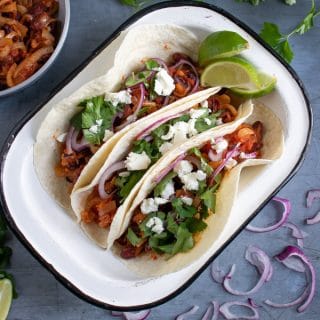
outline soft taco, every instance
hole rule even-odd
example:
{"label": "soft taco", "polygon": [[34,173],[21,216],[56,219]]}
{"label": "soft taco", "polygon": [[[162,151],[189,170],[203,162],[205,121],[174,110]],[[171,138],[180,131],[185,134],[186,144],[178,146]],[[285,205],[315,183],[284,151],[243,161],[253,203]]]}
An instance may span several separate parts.
{"label": "soft taco", "polygon": [[283,147],[283,133],[280,121],[269,109],[261,105],[256,105],[251,116],[240,124],[236,122],[218,129],[204,132],[171,151],[152,168],[145,177],[129,208],[118,215],[118,224],[109,232],[109,247],[118,238],[114,244],[113,249],[114,253],[131,269],[146,276],[156,276],[176,271],[192,263],[209,250],[212,245],[222,232],[227,223],[236,200],[241,170],[246,167],[270,163],[281,155]]}
{"label": "soft taco", "polygon": [[[197,135],[208,131],[212,132],[220,128],[238,125],[252,113],[253,107],[251,101],[247,101],[238,108],[233,107],[229,95],[214,95],[210,92],[196,98],[159,115],[147,118],[126,132],[117,142],[96,175],[88,185],[81,188],[75,188],[71,195],[72,208],[86,234],[100,246],[105,248],[110,246],[110,240],[116,232],[121,224],[122,217],[129,208],[144,180],[153,166],[166,154]],[[109,236],[109,229],[114,231]],[[233,110],[232,115],[229,110]]]}
{"label": "soft taco", "polygon": [[[176,108],[203,95],[206,99],[217,92],[215,88],[204,89],[198,84],[201,71],[196,64],[198,52],[199,42],[193,33],[183,28],[172,25],[145,25],[135,27],[119,36],[124,39],[115,56],[113,67],[103,76],[88,83],[60,102],[48,113],[39,130],[34,150],[34,162],[36,171],[42,185],[63,207],[70,209],[70,201],[69,196],[72,189],[82,187],[90,183],[119,139],[134,126],[138,125],[154,115]],[[227,102],[224,117],[227,122],[234,110]]]}

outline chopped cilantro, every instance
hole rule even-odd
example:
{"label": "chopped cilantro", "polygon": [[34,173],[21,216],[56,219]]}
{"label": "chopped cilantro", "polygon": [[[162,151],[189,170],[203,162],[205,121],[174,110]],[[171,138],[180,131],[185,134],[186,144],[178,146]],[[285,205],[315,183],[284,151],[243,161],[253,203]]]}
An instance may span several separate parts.
{"label": "chopped cilantro", "polygon": [[183,203],[183,202],[180,198],[176,198],[172,200],[172,205],[175,210],[175,211],[179,216],[180,218],[184,218],[193,217],[196,213],[197,211],[195,207],[191,205],[192,206],[189,206]]}
{"label": "chopped cilantro", "polygon": [[155,60],[151,59],[149,61],[148,59],[145,63],[147,70],[154,70],[154,69],[159,67],[159,65]]}
{"label": "chopped cilantro", "polygon": [[131,228],[128,228],[127,238],[130,243],[134,246],[139,246],[141,244],[142,240],[142,239],[137,236]]}
{"label": "chopped cilantro", "polygon": [[126,177],[122,177],[118,176],[116,180],[116,184],[120,190],[119,193],[119,195],[122,199],[122,201],[127,197],[132,189],[136,184],[142,177],[145,172],[145,170],[141,170],[137,171],[134,171],[130,172],[130,175]]}
{"label": "chopped cilantro", "polygon": [[213,171],[213,170],[208,164],[206,160],[202,155],[199,149],[194,147],[195,148],[190,149],[189,154],[193,154],[198,157],[201,161],[201,167],[204,172],[208,175],[210,175]]}
{"label": "chopped cilantro", "polygon": [[198,219],[193,217],[187,219],[186,224],[188,229],[191,233],[195,233],[203,231],[207,226],[207,225],[202,219]]}
{"label": "chopped cilantro", "polygon": [[154,163],[159,159],[161,158],[162,154],[160,153],[158,148],[152,143],[145,141],[147,140],[142,139],[141,140],[137,140],[134,142],[132,151],[140,154],[144,152],[146,153],[153,163]]}
{"label": "chopped cilantro", "polygon": [[140,83],[143,82],[145,85],[149,83],[147,83],[147,79],[151,76],[152,72],[153,71],[147,70],[145,70],[138,73],[132,73],[127,79],[125,83],[126,88],[127,87],[130,87]]}

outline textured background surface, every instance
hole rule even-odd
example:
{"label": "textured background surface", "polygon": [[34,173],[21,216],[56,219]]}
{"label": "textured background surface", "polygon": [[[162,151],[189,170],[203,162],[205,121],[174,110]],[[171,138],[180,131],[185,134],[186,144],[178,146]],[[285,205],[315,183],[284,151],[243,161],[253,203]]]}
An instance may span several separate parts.
{"label": "textured background surface", "polygon": [[[71,4],[71,25],[65,46],[54,65],[39,82],[12,97],[2,98],[0,102],[0,146],[8,133],[22,117],[44,99],[59,82],[76,67],[107,37],[135,11],[130,8],[122,6],[115,0],[73,0]],[[293,208],[290,220],[304,229],[309,235],[305,241],[305,252],[311,259],[319,273],[320,269],[320,225],[304,226],[305,217],[314,215],[320,208],[320,203],[316,201],[311,209],[305,209],[305,195],[307,190],[320,187],[319,136],[320,101],[319,62],[320,47],[319,26],[303,36],[293,39],[295,58],[292,64],[307,88],[314,113],[314,127],[312,141],[305,161],[298,173],[279,194],[291,200]],[[13,249],[12,265],[10,271],[15,275],[19,297],[14,301],[10,312],[9,319],[33,320],[44,319],[48,320],[111,319],[110,312],[91,305],[79,299],[66,289],[26,251],[26,250],[12,234],[9,244]],[[256,234],[243,231],[216,261],[226,269],[233,263],[238,264],[237,275],[234,280],[234,287],[245,290],[250,289],[257,279],[255,270],[244,261],[243,254],[248,244],[257,244],[271,256],[279,252],[288,244],[295,244],[287,229],[282,228],[272,233]],[[259,31],[263,21],[276,22],[284,33],[296,25],[309,9],[311,1],[299,0],[297,5],[292,7],[286,6],[279,0],[267,0],[263,5],[256,7],[239,3],[233,0],[208,1],[222,7],[252,27],[255,31]],[[212,282],[209,268],[186,290],[176,298],[152,310],[150,319],[174,319],[176,315],[196,304],[200,306],[199,312],[189,319],[200,319],[212,299],[222,302],[236,300],[246,301],[244,297],[239,299],[224,292],[218,284]],[[305,284],[304,276],[287,269],[274,262],[275,270],[273,279],[268,283],[253,297],[258,304],[266,298],[281,302],[289,301],[299,295]],[[313,303],[305,313],[299,315],[294,308],[278,309],[262,306],[259,310],[262,319],[319,319],[320,309],[320,296],[318,289]],[[261,225],[270,221],[270,215],[276,220],[273,204],[269,204],[253,223]],[[316,280],[320,281],[319,275]]]}

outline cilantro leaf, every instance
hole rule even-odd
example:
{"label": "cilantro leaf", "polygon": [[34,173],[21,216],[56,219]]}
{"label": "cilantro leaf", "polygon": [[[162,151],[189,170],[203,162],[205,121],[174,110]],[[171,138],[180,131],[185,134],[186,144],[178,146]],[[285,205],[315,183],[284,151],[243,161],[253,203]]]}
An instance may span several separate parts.
{"label": "cilantro leaf", "polygon": [[184,218],[193,217],[197,212],[196,208],[193,206],[189,206],[183,203],[183,202],[180,198],[176,198],[171,201],[172,205],[175,210],[175,212],[180,216],[178,217]]}
{"label": "cilantro leaf", "polygon": [[[307,15],[300,23],[295,29],[292,33],[298,33],[301,35],[302,35],[311,29],[314,25],[314,19],[319,12],[317,14],[314,0],[313,0],[311,9]],[[289,37],[291,35],[290,33]]]}
{"label": "cilantro leaf", "polygon": [[136,140],[133,145],[133,152],[141,154],[141,153],[145,152],[151,160],[153,164],[154,163],[159,159],[160,159],[162,155],[159,150],[157,146],[152,143],[145,141],[147,140],[142,139],[140,140]]}
{"label": "cilantro leaf", "polygon": [[139,246],[141,244],[142,240],[142,239],[138,237],[130,227],[128,229],[127,236],[126,236],[129,242],[134,246]]}
{"label": "cilantro leaf", "polygon": [[207,210],[212,210],[210,211],[215,212],[216,202],[216,192],[219,187],[221,182],[222,176],[221,174],[220,174],[216,176],[215,179],[216,184],[212,187],[208,189],[203,193],[201,194],[200,199],[204,201],[203,202]]}
{"label": "cilantro leaf", "polygon": [[208,175],[210,175],[213,171],[213,170],[209,165],[206,160],[202,155],[199,149],[195,147],[190,149],[189,154],[193,154],[198,157],[201,161],[201,169]]}
{"label": "cilantro leaf", "polygon": [[193,218],[188,218],[188,221],[187,219],[186,224],[188,229],[191,233],[195,233],[200,232],[206,229],[207,225],[203,220],[192,217]]}
{"label": "cilantro leaf", "polygon": [[153,71],[146,70],[138,73],[137,74],[133,73],[128,77],[125,83],[126,88],[127,87],[130,87],[142,82],[146,84],[147,85],[146,81],[150,76],[152,72]]}
{"label": "cilantro leaf", "polygon": [[151,59],[149,61],[148,59],[145,63],[146,67],[148,70],[152,70],[159,67],[159,65],[155,60]]}
{"label": "cilantro leaf", "polygon": [[5,247],[0,247],[0,270],[1,270],[7,267],[9,263],[12,253],[12,251],[10,247],[4,246]]}
{"label": "cilantro leaf", "polygon": [[284,35],[281,34],[277,25],[272,23],[266,22],[265,22],[262,29],[260,33],[260,35],[265,42],[266,42],[277,52],[289,63],[292,61],[294,55],[290,45],[288,41],[288,37]]}
{"label": "cilantro leaf", "polygon": [[145,172],[145,170],[141,170],[137,171],[134,171],[130,172],[130,175],[126,177],[117,177],[116,181],[116,185],[120,188],[119,195],[121,197],[122,201],[127,197],[132,189],[136,184],[142,177]]}

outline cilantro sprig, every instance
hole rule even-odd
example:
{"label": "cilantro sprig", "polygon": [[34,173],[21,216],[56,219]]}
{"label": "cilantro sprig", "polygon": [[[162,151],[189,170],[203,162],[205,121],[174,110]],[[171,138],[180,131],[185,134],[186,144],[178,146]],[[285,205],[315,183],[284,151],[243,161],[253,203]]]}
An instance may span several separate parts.
{"label": "cilantro sprig", "polygon": [[320,14],[320,10],[317,10],[315,4],[314,0],[312,0],[312,4],[311,8],[309,12],[303,20],[288,34],[282,34],[279,30],[278,26],[275,23],[265,22],[261,31],[260,30],[260,35],[265,42],[266,42],[273,48],[289,63],[293,60],[294,54],[289,41],[292,36],[297,34],[302,35],[309,31],[314,25],[314,19]]}

